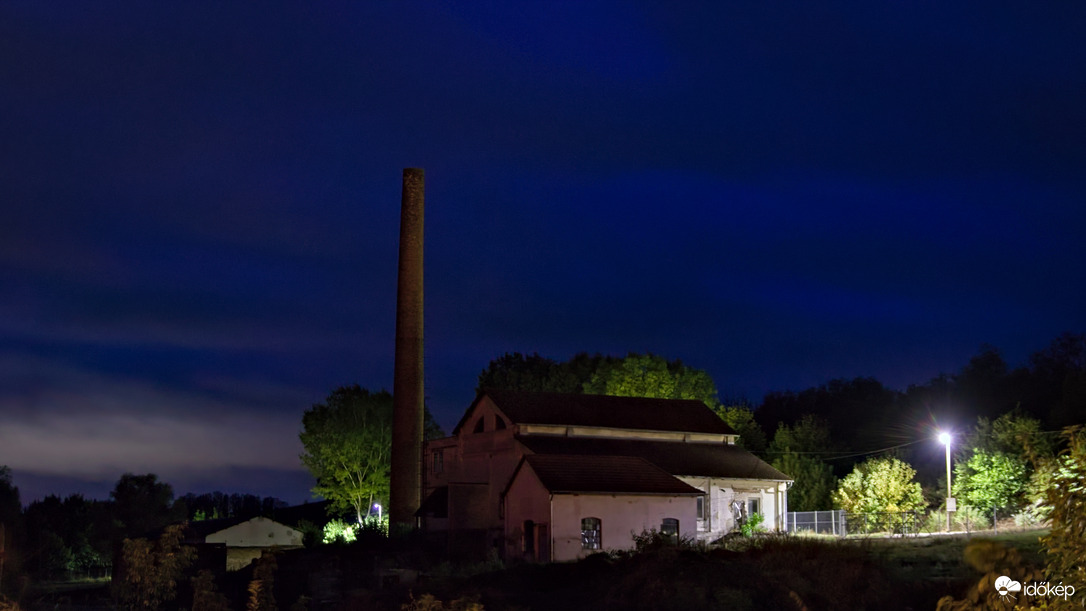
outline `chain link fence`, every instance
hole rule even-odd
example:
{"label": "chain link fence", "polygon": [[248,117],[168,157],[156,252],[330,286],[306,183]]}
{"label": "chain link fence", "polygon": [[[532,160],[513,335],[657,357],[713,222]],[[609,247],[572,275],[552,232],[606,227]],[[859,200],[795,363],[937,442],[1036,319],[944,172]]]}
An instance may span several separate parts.
{"label": "chain link fence", "polygon": [[842,510],[824,511],[786,512],[786,528],[789,533],[796,534],[803,533],[841,536],[850,535],[873,535],[877,534],[907,536],[915,536],[924,532],[925,515],[918,512],[847,513]]}

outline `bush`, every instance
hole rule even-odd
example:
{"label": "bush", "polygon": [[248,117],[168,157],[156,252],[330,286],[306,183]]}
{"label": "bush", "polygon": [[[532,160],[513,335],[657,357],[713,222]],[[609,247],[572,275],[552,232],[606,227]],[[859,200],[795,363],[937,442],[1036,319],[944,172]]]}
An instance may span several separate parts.
{"label": "bush", "polygon": [[692,537],[680,535],[669,535],[652,528],[641,532],[640,534],[631,533],[635,545],[634,549],[635,553],[642,553],[671,548],[688,549],[696,547],[696,542]]}
{"label": "bush", "polygon": [[765,529],[762,525],[764,521],[764,516],[760,513],[754,513],[741,523],[740,530],[743,535],[749,537],[758,532],[765,532]]}
{"label": "bush", "polygon": [[[951,516],[951,530],[957,532],[963,531],[968,532],[976,530],[985,530],[991,528],[990,515],[980,509],[962,504]],[[928,514],[924,521],[924,530],[928,532],[943,532],[946,528],[946,511],[937,510]]]}

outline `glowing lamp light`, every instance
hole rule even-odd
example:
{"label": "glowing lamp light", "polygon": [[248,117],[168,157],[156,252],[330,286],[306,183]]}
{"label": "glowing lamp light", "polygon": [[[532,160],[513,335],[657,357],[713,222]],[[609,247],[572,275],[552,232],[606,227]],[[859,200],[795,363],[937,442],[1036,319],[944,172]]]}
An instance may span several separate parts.
{"label": "glowing lamp light", "polygon": [[947,432],[940,432],[938,436],[938,440],[944,445],[949,446],[952,440],[952,435]]}

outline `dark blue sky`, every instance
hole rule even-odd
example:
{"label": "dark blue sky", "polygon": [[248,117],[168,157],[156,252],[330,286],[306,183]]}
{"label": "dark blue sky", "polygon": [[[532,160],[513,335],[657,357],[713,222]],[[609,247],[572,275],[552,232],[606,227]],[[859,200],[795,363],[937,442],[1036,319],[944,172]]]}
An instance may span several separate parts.
{"label": "dark blue sky", "polygon": [[0,11],[0,463],[11,466],[27,501],[51,492],[104,495],[124,471],[157,473],[181,492],[221,489],[303,500],[310,483],[297,458],[301,412],[341,383],[391,388],[400,175],[403,167],[424,167],[427,174],[427,395],[440,422],[450,427],[472,399],[476,375],[506,351],[534,352],[563,360],[576,352],[651,351],[710,371],[723,395],[760,399],[769,390],[802,389],[834,378],[870,375],[897,389],[959,368],[985,343],[995,344],[1014,365],[1061,333],[1086,329],[1086,53],[1083,3],[815,3],[471,2],[456,8],[397,0],[393,2],[296,4],[5,2]]}

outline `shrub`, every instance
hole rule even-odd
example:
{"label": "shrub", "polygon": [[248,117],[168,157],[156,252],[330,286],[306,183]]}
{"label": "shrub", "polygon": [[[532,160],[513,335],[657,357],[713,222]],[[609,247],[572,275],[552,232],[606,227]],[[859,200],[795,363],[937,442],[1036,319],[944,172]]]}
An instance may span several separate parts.
{"label": "shrub", "polygon": [[694,539],[688,536],[678,535],[674,536],[666,534],[654,528],[644,530],[639,534],[631,532],[634,542],[634,549],[635,553],[642,553],[654,551],[662,549],[673,548],[688,549],[696,547],[696,543]]}
{"label": "shrub", "polygon": [[[968,532],[976,530],[985,530],[991,528],[990,515],[978,508],[962,504],[951,516],[951,530]],[[925,519],[923,527],[926,532],[941,532],[946,530],[946,511],[938,510],[929,513]]]}
{"label": "shrub", "polygon": [[764,516],[760,513],[754,513],[741,523],[740,530],[744,536],[750,537],[757,532],[764,532],[765,529],[762,525],[764,521]]}

